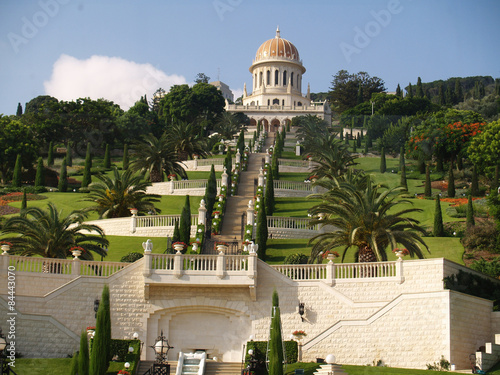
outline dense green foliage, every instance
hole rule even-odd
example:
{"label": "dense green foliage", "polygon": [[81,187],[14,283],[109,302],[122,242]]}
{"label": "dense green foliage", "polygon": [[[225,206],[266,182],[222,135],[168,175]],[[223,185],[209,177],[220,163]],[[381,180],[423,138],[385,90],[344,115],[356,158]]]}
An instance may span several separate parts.
{"label": "dense green foliage", "polygon": [[62,161],[61,167],[59,175],[58,190],[61,192],[66,192],[68,188],[68,178],[66,162],[66,158],[65,157]]}
{"label": "dense green foliage", "polygon": [[90,368],[89,375],[106,375],[107,370],[111,359],[111,326],[110,303],[109,287],[105,284],[102,293],[97,313],[95,335],[92,344],[90,356]]}
{"label": "dense green foliage", "polygon": [[89,375],[89,349],[87,333],[86,331],[82,331],[80,337],[80,344],[78,358],[78,375]]}
{"label": "dense green foliage", "polygon": [[43,158],[41,157],[39,157],[37,163],[37,168],[36,173],[34,186],[37,187],[42,187],[45,185],[44,170]]}
{"label": "dense green foliage", "polygon": [[436,237],[440,237],[444,236],[444,230],[442,213],[440,200],[439,196],[437,196],[435,202],[434,227],[433,231],[433,235]]}
{"label": "dense green foliage", "polygon": [[182,209],[180,221],[179,225],[180,241],[186,243],[184,244],[189,244],[190,240],[191,224],[191,217],[190,202],[189,195],[186,195],[185,202],[183,209]]}
{"label": "dense green foliage", "polygon": [[265,203],[261,198],[261,203],[258,212],[257,216],[256,239],[256,243],[258,246],[257,254],[259,259],[265,261],[266,259],[267,240],[268,236],[267,218],[266,214]]}

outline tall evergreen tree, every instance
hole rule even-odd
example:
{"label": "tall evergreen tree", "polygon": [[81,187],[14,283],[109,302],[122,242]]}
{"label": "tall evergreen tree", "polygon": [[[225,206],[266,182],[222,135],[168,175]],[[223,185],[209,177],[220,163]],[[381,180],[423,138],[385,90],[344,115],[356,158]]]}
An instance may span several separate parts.
{"label": "tall evergreen tree", "polygon": [[66,161],[66,166],[72,167],[72,142],[68,142],[66,150],[66,157],[65,155]]}
{"label": "tall evergreen tree", "polygon": [[439,101],[438,99],[438,104],[442,106],[443,104],[444,106],[446,102],[445,97],[445,93],[443,85],[443,83],[440,83],[439,88],[438,95]]}
{"label": "tall evergreen tree", "polygon": [[434,220],[434,224],[433,235],[436,237],[443,237],[444,235],[444,230],[442,214],[439,195],[436,198]]}
{"label": "tall evergreen tree", "polygon": [[436,159],[436,171],[441,172],[445,171],[444,170],[443,157],[440,155],[438,155]]}
{"label": "tall evergreen tree", "polygon": [[426,173],[426,170],[425,157],[423,153],[420,153],[418,156],[417,166],[420,174],[422,174]]}
{"label": "tall evergreen tree", "polygon": [[91,174],[92,162],[91,148],[91,144],[90,141],[87,145],[86,155],[84,169],[82,180],[81,187],[85,188],[89,186],[91,184],[92,180]]}
{"label": "tall evergreen tree", "polygon": [[464,100],[464,96],[462,86],[458,77],[456,80],[455,78],[455,96],[457,103],[465,101]]}
{"label": "tall evergreen tree", "polygon": [[53,141],[50,141],[48,149],[48,153],[47,164],[48,167],[53,166],[54,162],[53,147]]}
{"label": "tall evergreen tree", "polygon": [[360,84],[358,88],[357,99],[357,104],[362,104],[364,101],[363,95],[364,96],[363,92],[363,88],[361,84]]}
{"label": "tall evergreen tree", "polygon": [[44,172],[43,158],[41,157],[39,157],[37,162],[37,166],[35,180],[35,185],[34,183],[35,188],[44,186],[45,185]]}
{"label": "tall evergreen tree", "polygon": [[404,189],[404,190],[408,191],[407,179],[406,172],[406,168],[405,164],[403,164],[401,170],[400,184]]}
{"label": "tall evergreen tree", "polygon": [[109,144],[106,144],[105,148],[104,163],[103,161],[104,167],[105,168],[107,169],[111,168],[111,164],[110,151]]}
{"label": "tall evergreen tree", "polygon": [[453,163],[450,163],[449,173],[448,182],[448,186],[447,191],[448,197],[453,198],[454,198],[456,193],[455,188],[455,184],[453,168]]}
{"label": "tall evergreen tree", "polygon": [[21,204],[21,211],[25,210],[27,207],[27,197],[26,188],[24,188],[23,191],[23,196]]}
{"label": "tall evergreen tree", "polygon": [[478,175],[477,168],[475,164],[473,167],[472,175],[471,188],[471,195],[475,197],[480,195],[479,194]]}
{"label": "tall evergreen tree", "polygon": [[80,345],[77,362],[78,364],[78,375],[89,375],[89,348],[87,336],[87,332],[82,330],[80,338]]}
{"label": "tall evergreen tree", "polygon": [[283,366],[284,361],[283,350],[283,345],[282,336],[280,315],[279,300],[278,294],[276,290],[273,291],[272,299],[271,326],[270,332],[269,349],[268,360],[269,358],[269,375],[284,375]]}
{"label": "tall evergreen tree", "polygon": [[70,366],[70,375],[78,375],[78,370],[79,372],[78,365],[79,367],[78,360],[78,356],[79,356],[78,352],[74,352],[73,355]]}
{"label": "tall evergreen tree", "polygon": [[183,243],[189,244],[190,239],[191,223],[191,217],[190,200],[189,195],[186,195],[185,202],[184,206],[181,213],[181,217],[179,225],[180,241],[185,242]]}
{"label": "tall evergreen tree", "polygon": [[122,169],[125,170],[127,170],[129,167],[129,157],[128,148],[128,144],[126,144],[124,145],[123,156],[123,165]]}
{"label": "tall evergreen tree", "polygon": [[97,313],[95,335],[93,341],[92,350],[90,354],[90,368],[89,375],[105,375],[109,366],[111,350],[111,327],[110,302],[109,287],[105,283],[103,290],[99,306]]}
{"label": "tall evergreen tree", "polygon": [[174,224],[174,229],[172,238],[172,242],[176,242],[180,241],[180,235],[179,220],[176,220]]}
{"label": "tall evergreen tree", "polygon": [[413,91],[411,82],[410,81],[407,92],[407,97],[409,98],[413,98]]}
{"label": "tall evergreen tree", "polygon": [[430,174],[430,169],[429,165],[426,165],[425,168],[425,181],[424,196],[427,197],[431,197],[432,195],[431,185]]}
{"label": "tall evergreen tree", "polygon": [[211,217],[216,198],[217,192],[217,184],[215,172],[214,165],[212,164],[205,192],[204,198],[207,211],[207,223],[211,221]]}
{"label": "tall evergreen tree", "polygon": [[386,160],[385,149],[383,146],[381,150],[380,167],[380,173],[385,173],[386,171]]}
{"label": "tall evergreen tree", "polygon": [[14,168],[12,180],[12,186],[15,187],[19,187],[21,186],[21,182],[22,176],[21,178],[22,167],[22,163],[21,156],[19,153],[16,158],[15,166]]}
{"label": "tall evergreen tree", "polygon": [[258,258],[264,261],[266,260],[267,241],[268,235],[267,218],[265,206],[265,198],[263,203],[261,198],[261,202],[257,217],[256,239],[256,243],[258,246]]}
{"label": "tall evergreen tree", "polygon": [[60,172],[59,176],[58,189],[61,192],[66,192],[68,188],[68,180],[66,163],[66,159],[65,157],[62,161]]}
{"label": "tall evergreen tree", "polygon": [[22,108],[21,103],[18,103],[16,114],[17,117],[21,117],[23,113],[23,109]]}
{"label": "tall evergreen tree", "polygon": [[416,93],[416,97],[419,98],[423,98],[424,96],[423,88],[422,84],[421,77],[418,77],[417,84]]}
{"label": "tall evergreen tree", "polygon": [[404,164],[405,166],[405,155],[404,146],[401,146],[400,150],[399,159],[399,165],[400,171],[402,168]]}
{"label": "tall evergreen tree", "polygon": [[396,89],[396,96],[400,98],[403,98],[403,95],[399,82]]}
{"label": "tall evergreen tree", "polygon": [[367,146],[368,148],[372,148],[373,146],[373,141],[369,133],[367,133],[366,140]]}
{"label": "tall evergreen tree", "polygon": [[470,193],[468,196],[467,210],[466,213],[466,226],[469,227],[470,227],[475,225],[474,212],[472,196]]}
{"label": "tall evergreen tree", "polygon": [[268,171],[266,185],[265,193],[265,197],[266,215],[271,216],[273,215],[274,211],[274,182],[272,170]]}
{"label": "tall evergreen tree", "polygon": [[273,175],[273,179],[279,179],[279,162],[278,157],[273,155],[271,166],[272,173]]}

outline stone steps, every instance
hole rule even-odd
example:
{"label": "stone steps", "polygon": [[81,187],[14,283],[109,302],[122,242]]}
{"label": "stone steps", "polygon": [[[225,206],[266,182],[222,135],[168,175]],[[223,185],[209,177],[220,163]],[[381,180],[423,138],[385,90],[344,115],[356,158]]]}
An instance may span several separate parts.
{"label": "stone steps", "polygon": [[241,375],[242,363],[226,362],[219,362],[207,361],[205,369],[205,375]]}

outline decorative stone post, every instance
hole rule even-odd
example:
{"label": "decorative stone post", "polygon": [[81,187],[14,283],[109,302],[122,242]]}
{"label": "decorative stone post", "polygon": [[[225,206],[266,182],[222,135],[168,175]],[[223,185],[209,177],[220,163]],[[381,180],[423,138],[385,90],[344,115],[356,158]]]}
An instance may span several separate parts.
{"label": "decorative stone post", "polygon": [[72,261],[72,265],[71,272],[72,276],[76,276],[74,277],[80,276],[81,272],[81,262],[79,258],[78,257],[74,257]]}
{"label": "decorative stone post", "polygon": [[295,149],[296,156],[300,156],[301,154],[301,150],[300,146],[299,141],[297,141]]}
{"label": "decorative stone post", "polygon": [[218,255],[217,259],[216,272],[216,276],[221,279],[225,277],[226,272],[225,267],[225,256],[224,252],[221,251]]}
{"label": "decorative stone post", "polygon": [[396,276],[398,280],[398,283],[401,284],[405,281],[403,269],[403,261],[401,257],[400,256],[396,262]]}
{"label": "decorative stone post", "polygon": [[152,271],[152,259],[151,252],[152,254],[153,245],[152,241],[149,239],[147,241],[142,243],[142,246],[144,250],[144,268],[143,275],[144,277],[148,277],[151,275]]}
{"label": "decorative stone post", "polygon": [[258,186],[262,186],[263,188],[264,184],[264,176],[262,166],[259,171],[258,180]]}
{"label": "decorative stone post", "polygon": [[173,271],[174,275],[176,278],[180,278],[182,275],[182,257],[183,257],[182,253],[178,252],[174,255],[174,267]]}
{"label": "decorative stone post", "polygon": [[235,163],[240,163],[241,161],[241,157],[240,150],[238,149],[236,154],[236,158]]}
{"label": "decorative stone post", "polygon": [[221,176],[221,186],[228,186],[228,178],[227,169],[228,168],[224,167],[223,174]]}
{"label": "decorative stone post", "polygon": [[198,155],[194,155],[194,170],[197,170],[198,166],[198,157],[199,157]]}
{"label": "decorative stone post", "polygon": [[334,286],[335,284],[335,263],[330,259],[328,263],[326,265],[326,271],[327,271],[325,283],[330,286]]}
{"label": "decorative stone post", "polygon": [[174,192],[174,177],[170,177],[169,184],[169,194],[173,194]]}
{"label": "decorative stone post", "polygon": [[198,224],[202,225],[206,225],[206,213],[207,211],[204,199],[203,198],[200,202],[200,206],[198,212],[199,213],[198,220]]}
{"label": "decorative stone post", "polygon": [[246,225],[252,225],[252,227],[255,223],[255,219],[254,215],[255,213],[254,204],[253,200],[249,200],[248,205],[247,212],[246,210],[247,220]]}
{"label": "decorative stone post", "polygon": [[137,221],[137,217],[134,215],[132,215],[131,220],[131,224],[130,231],[131,233],[135,233],[136,231]]}
{"label": "decorative stone post", "polygon": [[270,156],[269,151],[268,149],[265,155],[265,162],[266,164],[270,164],[271,162],[271,154]]}
{"label": "decorative stone post", "polygon": [[251,252],[248,258],[248,268],[247,275],[250,279],[254,279],[256,275],[257,271],[257,253],[255,252],[252,253]]}

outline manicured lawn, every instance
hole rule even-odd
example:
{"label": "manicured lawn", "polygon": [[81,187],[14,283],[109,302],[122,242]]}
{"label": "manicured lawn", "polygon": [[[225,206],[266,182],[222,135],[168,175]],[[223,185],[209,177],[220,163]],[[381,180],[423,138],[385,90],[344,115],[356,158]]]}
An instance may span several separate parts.
{"label": "manicured lawn", "polygon": [[[27,374],[34,375],[67,375],[70,369],[71,359],[69,358],[41,359],[35,359],[21,358],[16,360],[14,371],[19,375]],[[124,368],[124,362],[111,362],[106,375],[113,375]]]}
{"label": "manicured lawn", "polygon": [[166,250],[167,244],[167,237],[138,237],[116,236],[106,236],[110,243],[108,250],[108,254],[105,259],[107,261],[120,261],[122,257],[132,252],[144,253],[142,243],[147,241],[147,239],[151,239],[153,243],[153,253],[162,253]]}

